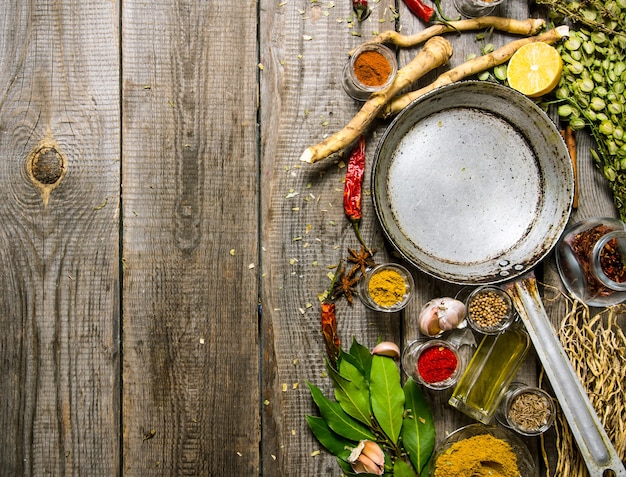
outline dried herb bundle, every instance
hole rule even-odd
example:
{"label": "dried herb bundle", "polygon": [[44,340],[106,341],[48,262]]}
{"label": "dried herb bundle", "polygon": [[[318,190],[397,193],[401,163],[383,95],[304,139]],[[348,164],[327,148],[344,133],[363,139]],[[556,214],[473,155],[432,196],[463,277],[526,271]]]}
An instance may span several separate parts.
{"label": "dried herb bundle", "polygon": [[[568,299],[568,309],[559,329],[559,336],[563,346],[587,393],[619,457],[624,461],[626,457],[626,398],[623,385],[626,381],[626,337],[618,321],[626,316],[626,306],[622,305],[608,308],[595,316],[591,316],[590,309],[579,301]],[[560,411],[554,423],[557,434],[557,448],[559,452],[554,475],[573,475],[584,477],[589,475],[584,460],[579,452],[564,416]]]}

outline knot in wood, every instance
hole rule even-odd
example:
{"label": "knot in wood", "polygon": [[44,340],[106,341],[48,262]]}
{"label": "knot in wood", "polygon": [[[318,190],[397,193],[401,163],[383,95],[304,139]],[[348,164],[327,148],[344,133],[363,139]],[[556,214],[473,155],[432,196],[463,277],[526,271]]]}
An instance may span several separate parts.
{"label": "knot in wood", "polygon": [[33,155],[31,169],[33,178],[42,184],[49,185],[57,183],[63,175],[65,165],[61,154],[53,147],[42,147]]}

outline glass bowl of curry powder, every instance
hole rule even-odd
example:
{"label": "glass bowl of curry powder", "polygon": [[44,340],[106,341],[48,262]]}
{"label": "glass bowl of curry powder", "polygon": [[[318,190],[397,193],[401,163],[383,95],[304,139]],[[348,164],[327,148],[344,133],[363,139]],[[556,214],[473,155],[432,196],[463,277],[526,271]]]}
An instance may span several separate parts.
{"label": "glass bowl of curry powder", "polygon": [[361,281],[358,295],[362,302],[369,308],[375,311],[386,312],[396,312],[406,307],[412,297],[414,289],[414,282],[411,274],[404,266],[394,263],[387,263],[378,265],[368,270],[365,276]]}
{"label": "glass bowl of curry powder", "polygon": [[530,477],[535,476],[535,465],[528,448],[520,438],[511,431],[499,426],[476,423],[457,429],[436,446],[430,462],[429,477],[462,477],[472,475],[491,475],[501,477]]}

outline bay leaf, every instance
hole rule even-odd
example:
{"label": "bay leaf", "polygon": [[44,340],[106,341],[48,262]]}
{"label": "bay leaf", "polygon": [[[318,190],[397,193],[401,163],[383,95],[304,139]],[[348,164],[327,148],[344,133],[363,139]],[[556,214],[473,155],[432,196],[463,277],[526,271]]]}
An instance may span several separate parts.
{"label": "bay leaf", "polygon": [[393,358],[377,355],[372,356],[372,365],[370,375],[370,390],[372,411],[374,416],[382,430],[393,443],[397,443],[400,433],[403,421],[405,395],[400,383],[400,375],[399,370]]}
{"label": "bay leaf", "polygon": [[308,381],[307,384],[309,387],[314,401],[319,409],[321,415],[330,429],[341,436],[352,441],[358,441],[367,439],[376,441],[376,437],[371,430],[347,414],[342,408],[338,402],[332,401],[325,396],[320,389]]}
{"label": "bay leaf", "polygon": [[343,438],[331,430],[326,423],[324,418],[316,416],[306,416],[307,422],[314,435],[323,447],[325,447],[329,452],[347,463],[351,450],[349,449],[356,447],[355,443]]}
{"label": "bay leaf", "polygon": [[393,472],[393,477],[419,477],[419,474],[417,474],[412,466],[408,463],[401,459],[397,459],[394,463]]}
{"label": "bay leaf", "polygon": [[370,372],[371,368],[372,356],[371,351],[366,347],[357,342],[356,338],[353,338],[349,353],[347,355],[353,358],[353,364],[357,365],[366,379],[369,379]]}
{"label": "bay leaf", "polygon": [[334,389],[335,397],[344,411],[353,418],[368,426],[371,426],[371,417],[372,413],[371,409],[369,387],[364,377],[358,369],[349,360],[341,359],[338,363],[339,370],[334,369],[329,363],[327,367],[329,375],[334,385]]}
{"label": "bay leaf", "polygon": [[415,381],[409,378],[404,385],[405,405],[405,416],[403,420],[402,431],[402,444],[416,470],[421,474],[426,467],[435,444],[435,428],[430,407],[424,395],[422,390]]}

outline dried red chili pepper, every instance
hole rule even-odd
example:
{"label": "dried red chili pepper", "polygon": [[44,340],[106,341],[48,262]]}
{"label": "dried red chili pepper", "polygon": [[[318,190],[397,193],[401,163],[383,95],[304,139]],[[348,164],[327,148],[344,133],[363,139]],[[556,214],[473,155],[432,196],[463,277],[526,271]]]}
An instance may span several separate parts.
{"label": "dried red chili pepper", "polygon": [[368,5],[368,0],[352,0],[352,5],[358,21],[362,21],[366,19],[369,15],[371,11]]}
{"label": "dried red chili pepper", "polygon": [[325,301],[321,305],[321,317],[322,333],[324,338],[327,354],[331,364],[335,368],[340,352],[340,341],[337,330],[336,307],[334,302]]}
{"label": "dried red chili pepper", "polygon": [[412,13],[425,22],[428,23],[435,21],[437,18],[437,12],[432,8],[426,5],[420,0],[404,0],[406,5]]}
{"label": "dried red chili pepper", "polygon": [[404,0],[406,5],[412,13],[422,20],[427,23],[435,22],[439,22],[455,27],[447,22],[451,21],[458,20],[462,17],[455,19],[448,18],[443,12],[441,6],[441,0],[434,0],[436,10],[426,5],[420,0]]}
{"label": "dried red chili pepper", "polygon": [[350,221],[361,244],[367,249],[361,236],[359,226],[362,215],[361,203],[362,201],[362,190],[365,168],[365,139],[362,134],[358,140],[357,144],[351,154],[348,163],[346,173],[343,198],[344,210]]}

